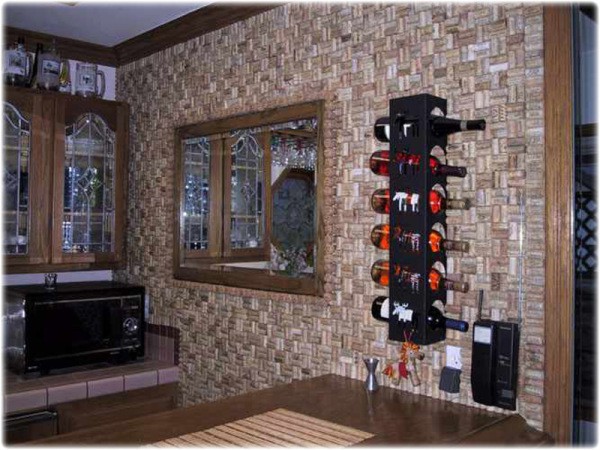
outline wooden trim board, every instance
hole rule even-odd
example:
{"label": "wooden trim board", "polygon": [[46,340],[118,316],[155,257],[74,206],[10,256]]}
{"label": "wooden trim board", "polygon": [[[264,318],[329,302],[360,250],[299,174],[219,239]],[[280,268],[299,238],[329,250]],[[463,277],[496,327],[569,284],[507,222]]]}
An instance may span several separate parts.
{"label": "wooden trim board", "polygon": [[544,80],[545,118],[545,178],[546,249],[545,272],[545,373],[544,396],[544,430],[554,438],[557,444],[571,444],[573,388],[573,322],[574,318],[573,297],[574,291],[573,266],[573,109],[571,29],[571,5],[544,6]]}
{"label": "wooden trim board", "polygon": [[235,4],[213,3],[185,15],[142,34],[134,37],[113,47],[116,53],[119,65],[126,64],[178,44],[246,19],[281,5],[281,3],[255,4],[246,3],[242,4]]}

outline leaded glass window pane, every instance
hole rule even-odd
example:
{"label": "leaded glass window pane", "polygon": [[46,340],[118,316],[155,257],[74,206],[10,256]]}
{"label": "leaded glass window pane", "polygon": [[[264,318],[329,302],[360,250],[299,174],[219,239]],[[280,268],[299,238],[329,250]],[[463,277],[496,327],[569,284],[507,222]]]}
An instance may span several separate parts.
{"label": "leaded glass window pane", "polygon": [[30,124],[12,104],[5,102],[4,107],[4,234],[4,254],[18,254],[23,255],[28,253],[29,229],[29,182],[28,178],[30,154]]}
{"label": "leaded glass window pane", "polygon": [[263,209],[264,187],[264,172],[263,165],[264,151],[261,140],[262,134],[257,130],[246,129],[233,131],[234,143],[230,146],[231,156],[231,232],[230,241],[232,249],[255,248],[264,246],[264,218]]}
{"label": "leaded glass window pane", "polygon": [[183,139],[184,177],[183,175],[184,191],[183,224],[184,232],[184,248],[188,250],[208,250],[209,243],[208,239],[210,207],[210,140],[206,137]]}
{"label": "leaded glass window pane", "polygon": [[66,127],[66,140],[64,186],[63,239],[62,244],[63,252],[73,253],[98,252],[110,252],[114,250],[115,209],[115,133],[99,115],[88,113],[80,116],[75,122]]}

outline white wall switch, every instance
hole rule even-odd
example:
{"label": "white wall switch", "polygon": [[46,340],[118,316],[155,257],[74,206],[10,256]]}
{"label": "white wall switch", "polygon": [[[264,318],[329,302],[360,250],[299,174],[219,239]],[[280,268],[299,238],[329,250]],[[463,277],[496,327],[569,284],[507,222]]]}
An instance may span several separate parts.
{"label": "white wall switch", "polygon": [[461,348],[459,347],[447,345],[446,348],[446,366],[458,369],[462,369],[462,365]]}

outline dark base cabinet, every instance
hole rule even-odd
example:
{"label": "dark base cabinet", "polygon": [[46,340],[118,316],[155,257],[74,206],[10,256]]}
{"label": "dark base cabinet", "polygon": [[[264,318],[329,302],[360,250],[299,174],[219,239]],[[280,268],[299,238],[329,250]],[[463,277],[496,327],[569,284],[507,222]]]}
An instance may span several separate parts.
{"label": "dark base cabinet", "polygon": [[39,439],[50,437],[58,434],[58,416],[56,412],[52,411],[36,411],[38,412],[18,413],[9,415],[5,418],[4,439],[4,444],[16,444]]}
{"label": "dark base cabinet", "polygon": [[58,424],[59,434],[67,433],[96,426],[122,422],[122,421],[146,415],[170,410],[176,408],[177,383],[172,383],[149,388],[139,389],[122,393],[65,403],[56,405],[55,409],[58,413]]}
{"label": "dark base cabinet", "polygon": [[166,411],[176,408],[178,383],[171,383],[152,387],[54,405],[48,410],[23,413],[6,416],[4,420],[5,444],[15,444],[42,439],[56,435],[60,435],[97,426],[120,423],[126,420]]}

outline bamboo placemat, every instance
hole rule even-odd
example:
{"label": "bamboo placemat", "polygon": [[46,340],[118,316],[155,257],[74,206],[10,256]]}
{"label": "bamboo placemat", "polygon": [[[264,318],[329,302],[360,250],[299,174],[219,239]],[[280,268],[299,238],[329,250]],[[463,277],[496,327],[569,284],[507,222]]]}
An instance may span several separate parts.
{"label": "bamboo placemat", "polygon": [[150,447],[229,447],[233,446],[246,447],[274,447],[278,446],[287,447],[344,447],[353,445],[374,436],[373,434],[280,408],[269,412],[239,420],[198,432],[183,435],[158,442],[150,445]]}

